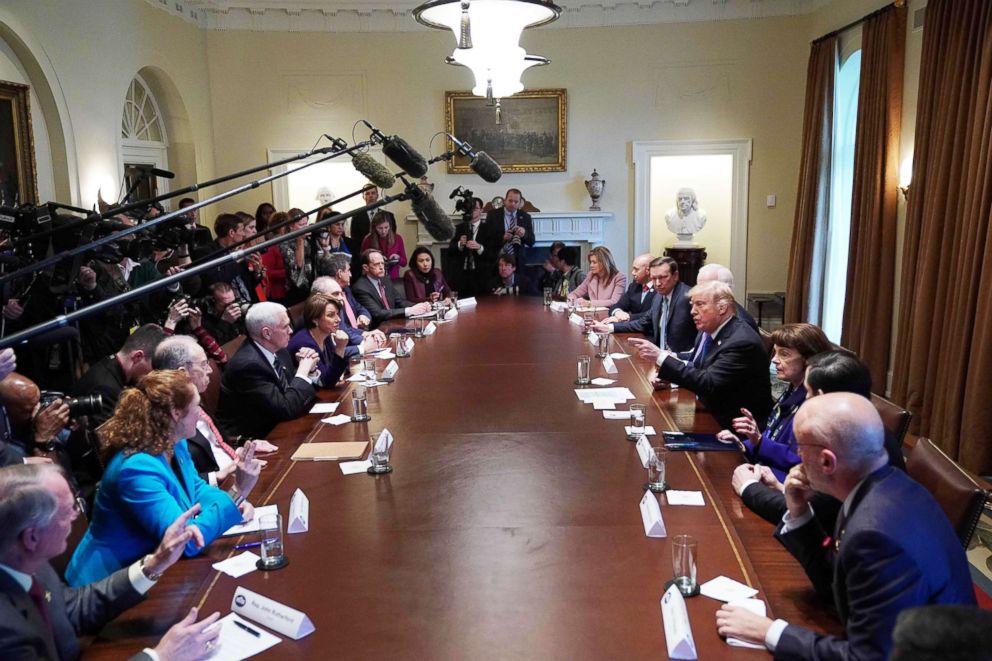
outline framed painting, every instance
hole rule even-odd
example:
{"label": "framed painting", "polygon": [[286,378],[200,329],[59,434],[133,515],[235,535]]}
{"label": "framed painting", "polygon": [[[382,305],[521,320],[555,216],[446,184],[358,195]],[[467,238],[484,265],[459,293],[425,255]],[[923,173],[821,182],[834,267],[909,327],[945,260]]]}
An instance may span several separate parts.
{"label": "framed painting", "polygon": [[[445,93],[445,124],[447,132],[472,145],[474,149],[484,151],[501,165],[504,172],[558,172],[567,170],[567,94],[565,89],[545,89],[541,90],[527,90],[500,100],[499,114],[494,106],[487,105],[486,100],[467,91],[449,91]],[[468,157],[457,156],[448,162],[447,171],[454,174],[471,174]],[[454,149],[454,145],[448,140],[448,149]]]}
{"label": "framed painting", "polygon": [[0,80],[0,202],[4,205],[12,205],[16,203],[37,203],[37,186],[36,167],[29,104],[29,86]]}

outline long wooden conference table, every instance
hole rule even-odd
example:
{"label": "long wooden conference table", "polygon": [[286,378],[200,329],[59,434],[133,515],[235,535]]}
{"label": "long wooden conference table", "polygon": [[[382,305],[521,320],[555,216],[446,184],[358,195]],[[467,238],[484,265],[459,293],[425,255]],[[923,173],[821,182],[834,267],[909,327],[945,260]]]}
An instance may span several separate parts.
{"label": "long wooden conference table", "polygon": [[[298,641],[287,639],[258,658],[303,659],[656,659],[668,656],[659,602],[672,572],[670,537],[687,532],[699,540],[698,572],[700,584],[721,574],[759,589],[771,616],[835,633],[840,629],[831,610],[816,600],[800,567],[771,536],[771,526],[743,508],[729,484],[738,453],[671,453],[666,478],[673,489],[703,491],[705,507],[671,506],[659,497],[668,538],[646,538],[638,506],[646,477],[633,443],[626,441],[622,421],[609,420],[575,396],[576,355],[595,351],[567,315],[546,309],[537,298],[484,299],[416,344],[391,385],[369,389],[370,423],[323,424],[317,414],[279,425],[269,437],[281,449],[264,471],[251,500],[257,505],[276,503],[285,517],[292,493],[300,487],[310,499],[310,527],[307,533],[285,535],[289,567],[233,579],[210,566],[234,553],[239,537],[216,540],[197,558],[181,561],[167,573],[145,601],[110,624],[87,650],[86,658],[121,658],[152,644],[194,604],[202,613],[229,612],[234,591],[239,585],[307,613],[317,631]],[[650,365],[634,356],[617,362],[616,386],[627,386],[649,409],[646,422],[657,429],[716,430],[715,423],[686,389],[654,391],[647,379]],[[344,476],[336,462],[293,462],[288,458],[302,442],[364,440],[385,427],[395,435],[391,474]],[[699,659],[767,658],[767,652],[730,647],[715,632],[716,601],[701,595],[686,601]],[[321,392],[321,401],[342,401],[340,412],[350,413],[350,386]],[[611,350],[632,353],[623,336],[616,336]],[[592,377],[606,376],[600,360],[593,359]]]}

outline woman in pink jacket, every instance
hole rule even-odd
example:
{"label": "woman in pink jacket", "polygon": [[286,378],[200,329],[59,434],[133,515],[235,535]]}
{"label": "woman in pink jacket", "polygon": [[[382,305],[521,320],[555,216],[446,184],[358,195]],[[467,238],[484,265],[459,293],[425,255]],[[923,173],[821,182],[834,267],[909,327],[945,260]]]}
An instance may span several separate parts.
{"label": "woman in pink jacket", "polygon": [[588,257],[589,267],[588,274],[583,282],[568,295],[568,301],[586,303],[593,306],[601,306],[610,307],[617,303],[626,289],[627,283],[626,275],[620,272],[617,268],[611,252],[605,246],[598,246],[590,250]]}

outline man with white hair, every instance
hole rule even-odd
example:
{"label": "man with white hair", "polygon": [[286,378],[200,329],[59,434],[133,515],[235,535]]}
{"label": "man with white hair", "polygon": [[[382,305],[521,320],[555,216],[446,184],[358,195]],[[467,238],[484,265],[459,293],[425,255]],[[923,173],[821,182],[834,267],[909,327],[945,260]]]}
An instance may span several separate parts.
{"label": "man with white hair", "polygon": [[296,367],[293,373],[293,358],[286,349],[293,331],[287,311],[283,305],[271,301],[254,304],[249,310],[245,320],[248,337],[229,362],[222,379],[220,397],[216,420],[228,436],[242,436],[246,438],[265,437],[277,423],[294,419],[305,414],[315,399],[314,383],[320,378],[315,369],[320,357],[315,350],[304,348],[295,355]]}
{"label": "man with white hair", "polygon": [[[736,606],[724,605],[716,614],[718,633],[765,645],[777,659],[818,660],[839,659],[887,659],[892,647],[892,631],[901,610],[928,604],[975,604],[975,598],[967,560],[951,524],[929,492],[901,471],[888,464],[882,421],[871,402],[856,393],[823,394],[808,401],[795,414],[794,429],[801,460],[786,477],[785,492],[788,509],[775,536],[799,560],[820,594],[831,594],[845,629],[845,638],[821,634],[780,620],[773,621]],[[843,503],[834,531],[827,532],[818,524],[809,503],[816,491],[832,496]]]}
{"label": "man with white hair", "polygon": [[736,308],[732,290],[721,282],[709,282],[693,287],[689,292],[692,318],[699,333],[693,350],[678,354],[664,350],[647,340],[634,338],[629,341],[639,350],[640,356],[655,362],[658,367],[658,377],[692,390],[722,426],[729,427],[742,408],[750,410],[756,420],[766,420],[772,408],[767,353],[758,334],[735,316]]}
{"label": "man with white hair", "polygon": [[[735,285],[735,281],[734,276],[730,269],[722,265],[715,263],[710,263],[701,267],[697,274],[697,284],[703,284],[707,282],[716,281],[722,282],[733,290]],[[737,304],[737,317],[748,324],[756,331],[758,331],[758,326],[756,321],[743,305]]]}

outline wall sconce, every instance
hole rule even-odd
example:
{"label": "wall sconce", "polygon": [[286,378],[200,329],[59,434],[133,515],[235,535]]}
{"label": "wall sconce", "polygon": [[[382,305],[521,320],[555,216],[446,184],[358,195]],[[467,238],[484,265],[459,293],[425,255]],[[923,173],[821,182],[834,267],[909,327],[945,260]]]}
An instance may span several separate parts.
{"label": "wall sconce", "polygon": [[900,166],[899,181],[898,187],[904,198],[908,200],[908,196],[912,175],[913,156],[911,155],[904,158]]}

